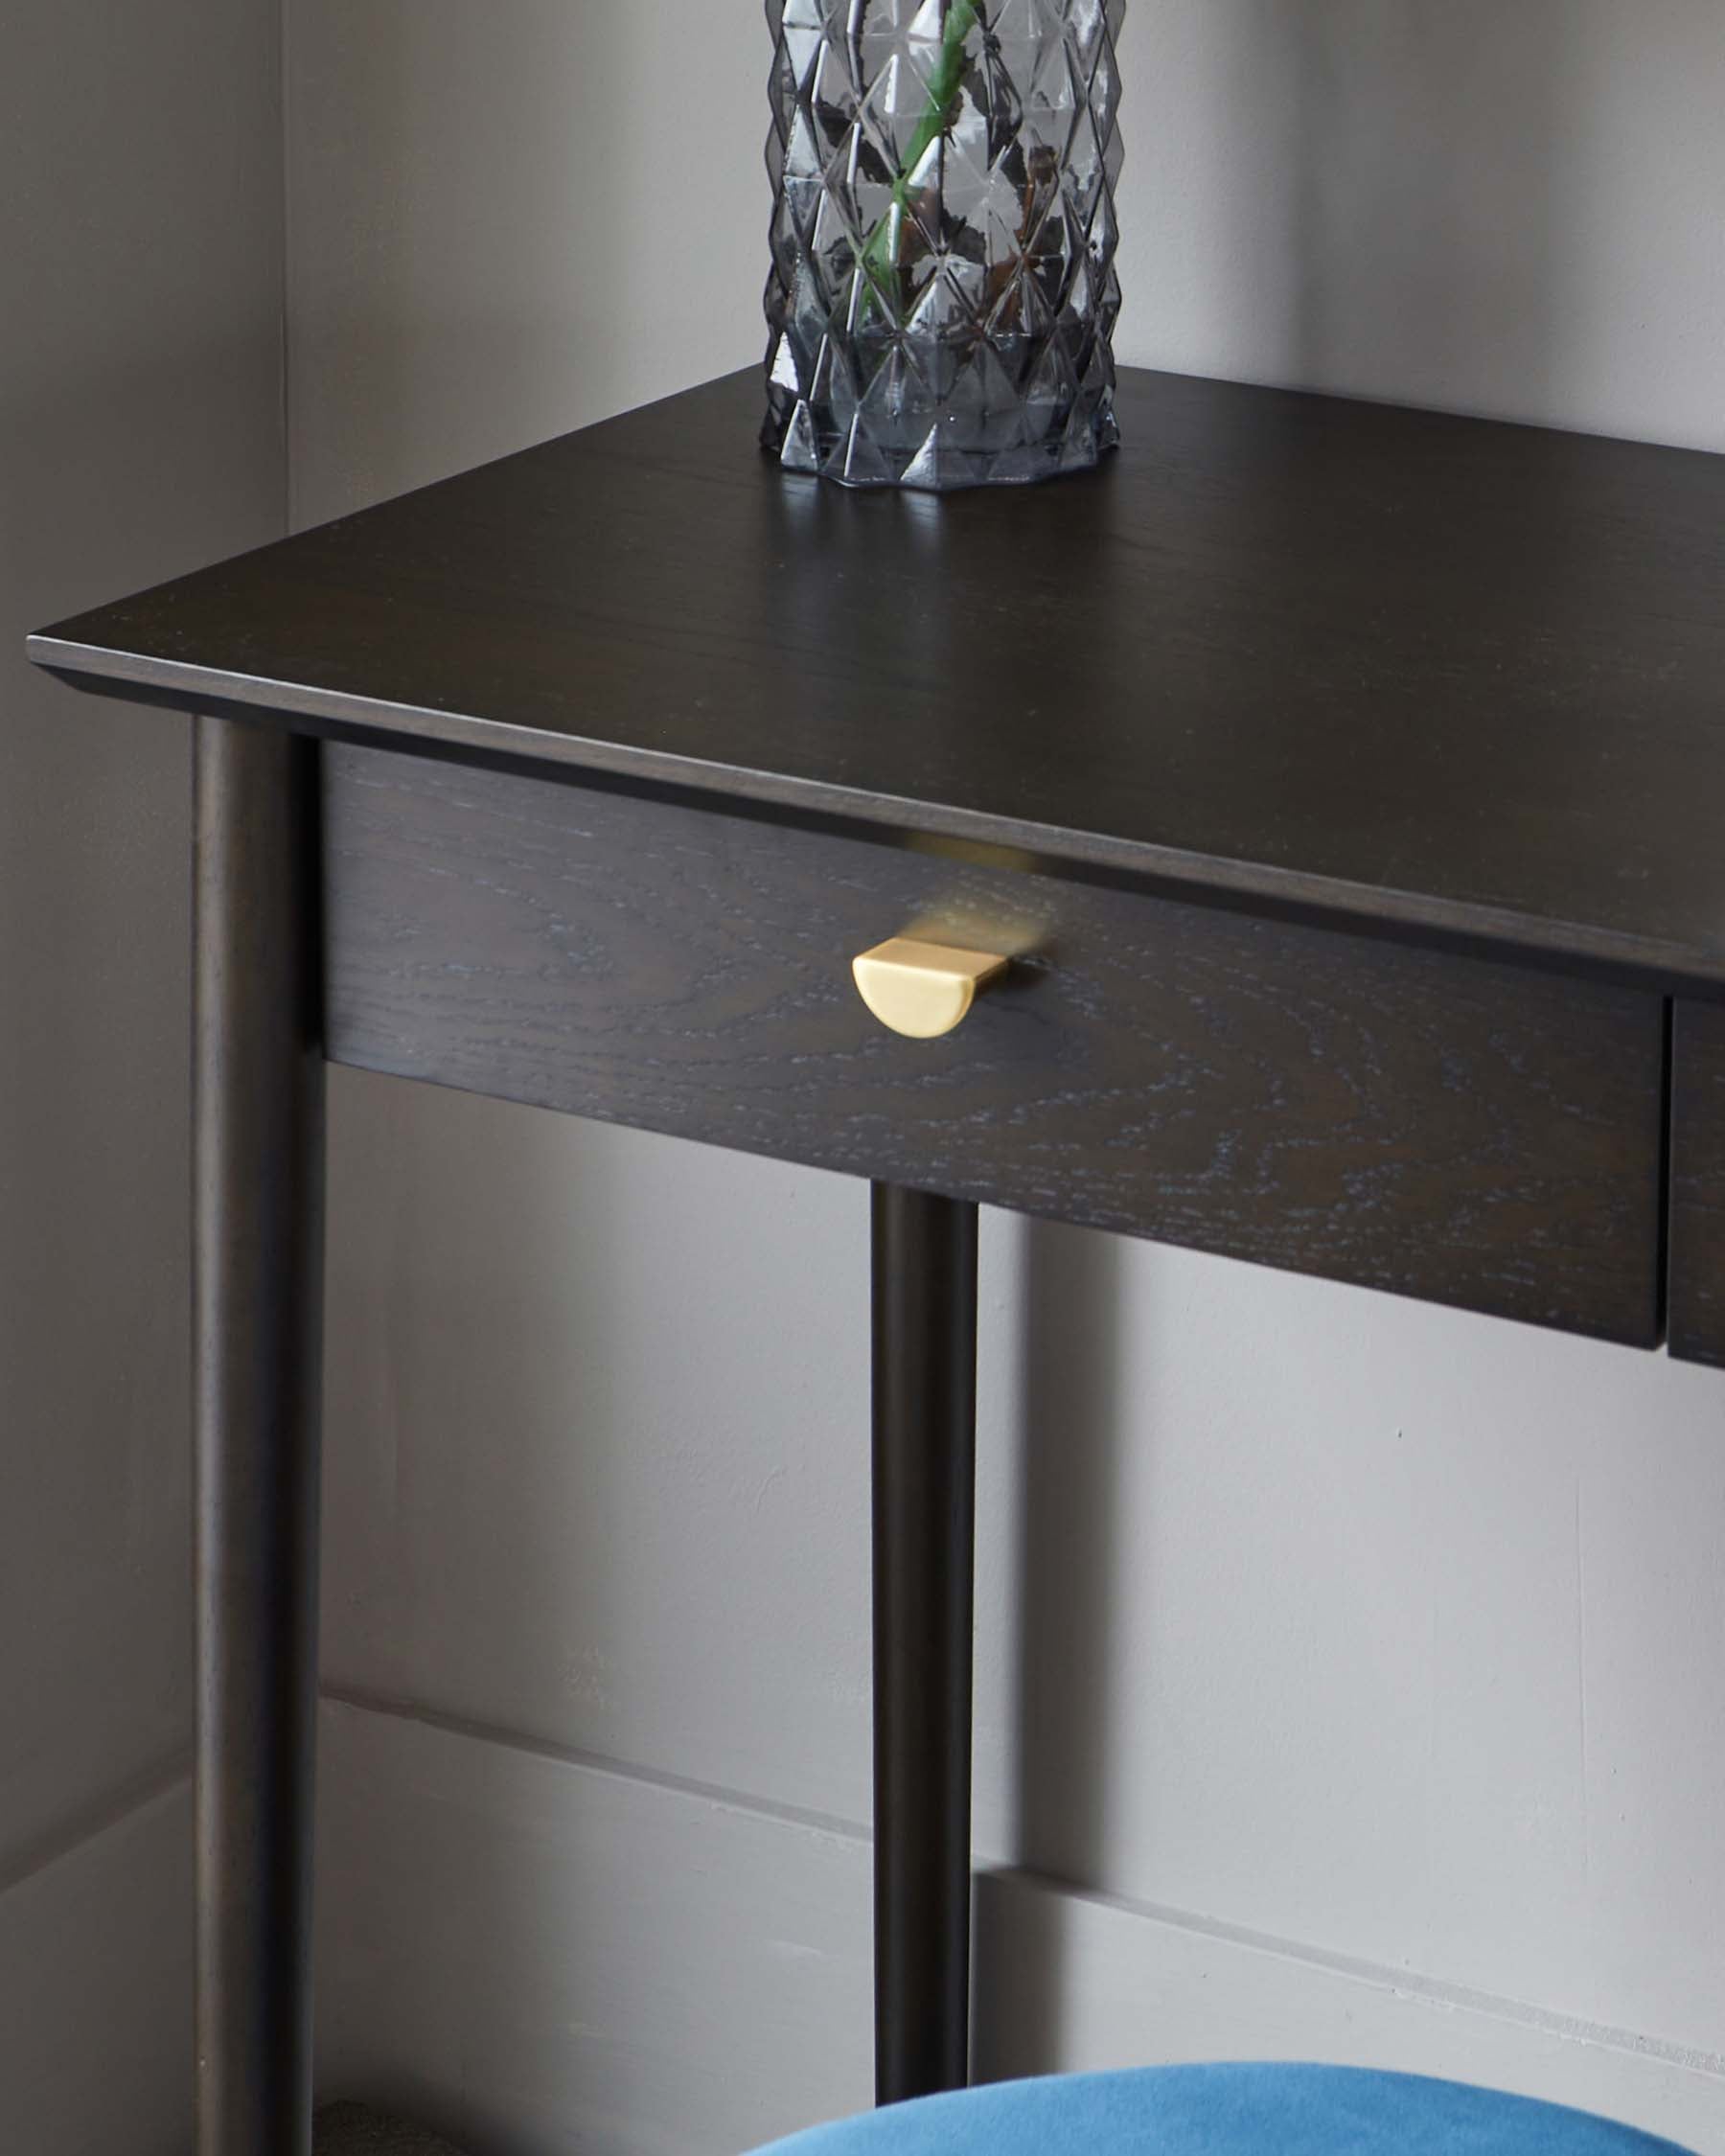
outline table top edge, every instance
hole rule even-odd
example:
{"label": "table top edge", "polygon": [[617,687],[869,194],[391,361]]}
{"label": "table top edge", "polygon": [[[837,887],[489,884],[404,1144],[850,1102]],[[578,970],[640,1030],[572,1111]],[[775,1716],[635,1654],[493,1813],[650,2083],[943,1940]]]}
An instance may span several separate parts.
{"label": "table top edge", "polygon": [[192,714],[212,706],[233,707],[303,732],[358,739],[404,753],[463,753],[535,768],[547,777],[576,780],[583,773],[700,794],[740,807],[775,809],[863,824],[889,836],[940,839],[1019,857],[1023,867],[1051,874],[1094,872],[1200,902],[1243,904],[1416,941],[1460,942],[1487,958],[1607,974],[1658,992],[1725,1001],[1725,954],[1437,895],[1365,884],[1276,864],[1234,860],[927,801],[423,707],[390,704],[336,691],[264,679],[71,640],[45,630],[26,638],[27,655],[34,665],[84,690],[125,700],[131,692]]}

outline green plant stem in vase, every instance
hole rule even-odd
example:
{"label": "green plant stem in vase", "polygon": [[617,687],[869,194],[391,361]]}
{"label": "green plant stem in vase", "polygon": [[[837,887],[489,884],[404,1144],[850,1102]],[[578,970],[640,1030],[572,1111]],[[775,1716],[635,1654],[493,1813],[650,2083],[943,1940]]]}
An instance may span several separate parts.
{"label": "green plant stem in vase", "polygon": [[928,102],[893,181],[893,208],[874,226],[861,259],[872,281],[883,284],[898,277],[904,222],[911,211],[913,179],[933,144],[948,132],[954,118],[962,86],[967,44],[980,18],[978,0],[953,0],[944,22],[939,57],[930,77]]}

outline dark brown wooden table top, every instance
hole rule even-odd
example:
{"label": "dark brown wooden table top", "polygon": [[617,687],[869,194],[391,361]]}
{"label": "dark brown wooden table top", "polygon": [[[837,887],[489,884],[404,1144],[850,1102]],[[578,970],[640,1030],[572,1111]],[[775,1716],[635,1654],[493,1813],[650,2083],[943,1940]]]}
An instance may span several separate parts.
{"label": "dark brown wooden table top", "polygon": [[1024,852],[1041,862],[1477,942],[1685,987],[1725,991],[1725,458],[1132,370],[1122,378],[1123,451],[1099,474],[1022,493],[852,495],[782,473],[754,447],[760,391],[753,373],[728,378],[65,623],[32,643],[33,656],[91,685],[194,706],[258,705],[316,729],[518,756]]}

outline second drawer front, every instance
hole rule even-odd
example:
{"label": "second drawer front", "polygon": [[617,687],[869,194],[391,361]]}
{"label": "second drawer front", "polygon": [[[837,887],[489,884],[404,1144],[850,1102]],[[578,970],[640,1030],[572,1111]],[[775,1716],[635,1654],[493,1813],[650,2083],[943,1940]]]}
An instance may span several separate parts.
{"label": "second drawer front", "polygon": [[[712,810],[349,747],[326,749],[327,1046],[335,1061],[1642,1344],[1658,1336],[1663,1011],[1654,997],[1465,958],[736,817]],[[849,958],[890,935],[918,929],[987,947],[1003,935],[1026,952],[953,1036],[922,1044],[885,1032],[854,993]]]}

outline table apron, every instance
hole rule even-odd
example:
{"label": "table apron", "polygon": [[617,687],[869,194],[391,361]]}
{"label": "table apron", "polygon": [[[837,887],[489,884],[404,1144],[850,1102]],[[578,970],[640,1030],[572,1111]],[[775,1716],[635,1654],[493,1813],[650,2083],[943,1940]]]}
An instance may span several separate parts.
{"label": "table apron", "polygon": [[[1528,967],[1173,900],[691,803],[334,744],[324,749],[325,1039],[333,1061],[1615,1340],[1652,1345],[1662,1326],[1666,1006],[1658,995]],[[918,1042],[889,1034],[862,1006],[849,976],[854,954],[903,931],[1015,954],[1008,975],[948,1038]]]}

